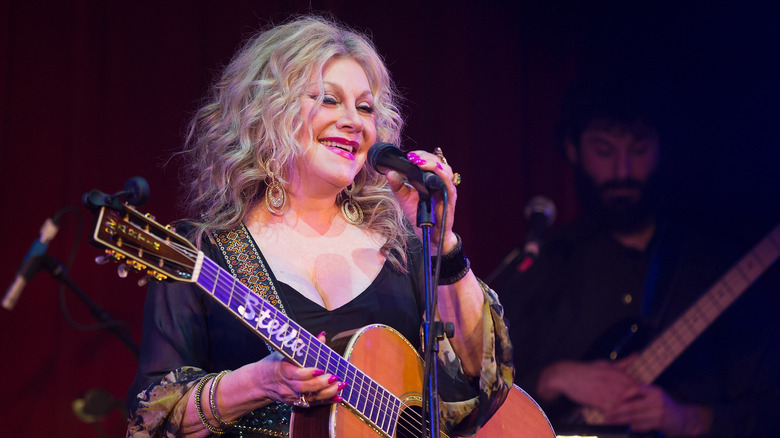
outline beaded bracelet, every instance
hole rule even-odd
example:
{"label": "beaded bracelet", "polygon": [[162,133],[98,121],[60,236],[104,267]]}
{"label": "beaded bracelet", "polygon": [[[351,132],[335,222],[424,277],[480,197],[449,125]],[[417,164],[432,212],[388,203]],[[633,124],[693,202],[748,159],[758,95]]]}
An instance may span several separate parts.
{"label": "beaded bracelet", "polygon": [[[449,252],[441,256],[438,285],[450,285],[455,283],[464,277],[470,271],[470,262],[463,249],[462,241],[459,235],[455,234],[457,241],[456,246]],[[432,265],[435,270],[435,265],[436,257],[432,257]]]}
{"label": "beaded bracelet", "polygon": [[217,389],[220,381],[222,377],[232,370],[225,370],[217,374],[215,377],[209,392],[209,399],[211,411],[213,416],[217,421],[220,426],[224,428],[229,428],[239,423],[239,420],[229,421],[224,421],[221,417],[218,411],[217,406]]}
{"label": "beaded bracelet", "polygon": [[264,436],[277,437],[289,437],[290,416],[292,411],[292,405],[275,402],[260,409],[252,411],[242,417],[240,423],[232,427],[231,431],[237,432],[240,436],[244,436],[244,433],[259,434]]}
{"label": "beaded bracelet", "polygon": [[196,388],[195,399],[195,405],[196,411],[204,427],[215,434],[222,434],[226,433],[226,430],[212,425],[208,421],[203,411],[202,402],[202,393],[206,383],[210,380],[215,378],[218,374],[212,373],[204,376],[198,384]]}

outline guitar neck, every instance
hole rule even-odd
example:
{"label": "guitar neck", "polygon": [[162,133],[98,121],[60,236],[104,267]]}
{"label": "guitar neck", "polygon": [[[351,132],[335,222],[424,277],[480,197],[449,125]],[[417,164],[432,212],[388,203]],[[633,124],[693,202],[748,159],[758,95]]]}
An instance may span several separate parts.
{"label": "guitar neck", "polygon": [[775,262],[780,254],[780,225],[773,230],[738,262],[666,330],[647,347],[628,368],[628,373],[643,383],[651,383],[723,312],[770,266]]}
{"label": "guitar neck", "polygon": [[402,402],[398,398],[300,326],[280,310],[256,294],[217,264],[200,253],[202,261],[195,280],[197,284],[276,350],[301,367],[313,367],[338,376],[348,384],[341,394],[346,404],[384,434],[390,437],[394,436],[397,418],[402,408]]}

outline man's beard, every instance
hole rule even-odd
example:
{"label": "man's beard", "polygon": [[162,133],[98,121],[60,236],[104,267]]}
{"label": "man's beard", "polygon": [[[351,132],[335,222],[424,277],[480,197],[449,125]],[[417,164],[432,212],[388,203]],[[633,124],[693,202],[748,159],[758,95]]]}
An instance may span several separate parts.
{"label": "man's beard", "polygon": [[[654,219],[660,199],[660,179],[656,172],[650,175],[646,183],[631,179],[623,180],[610,180],[598,186],[581,168],[575,168],[575,176],[580,200],[583,204],[587,214],[609,230],[620,233],[629,233],[641,230]],[[619,196],[605,197],[607,191],[616,189],[631,189],[639,191],[639,199]]]}

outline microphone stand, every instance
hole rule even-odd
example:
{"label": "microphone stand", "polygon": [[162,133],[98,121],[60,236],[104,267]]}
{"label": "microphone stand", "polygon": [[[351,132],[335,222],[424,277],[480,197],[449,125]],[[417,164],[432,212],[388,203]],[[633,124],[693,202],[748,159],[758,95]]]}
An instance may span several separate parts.
{"label": "microphone stand", "polygon": [[418,191],[419,197],[417,212],[417,226],[421,228],[424,269],[424,282],[426,317],[424,325],[425,364],[425,374],[422,381],[428,383],[423,390],[424,394],[423,398],[424,402],[423,412],[427,414],[427,426],[422,429],[423,438],[440,436],[439,430],[438,383],[438,372],[435,362],[438,351],[438,339],[434,332],[435,323],[432,324],[435,316],[435,301],[431,270],[430,232],[434,224],[430,194],[424,194]]}
{"label": "microphone stand", "polygon": [[493,286],[493,281],[500,277],[508,267],[516,263],[524,253],[522,246],[517,246],[504,257],[501,262],[484,280],[486,284]]}
{"label": "microphone stand", "polygon": [[[427,427],[422,428],[422,437],[440,437],[439,407],[438,392],[438,368],[436,360],[439,350],[439,342],[446,336],[451,337],[453,332],[452,323],[445,323],[435,320],[436,314],[436,287],[432,273],[430,242],[430,233],[434,223],[434,218],[430,192],[423,193],[418,190],[419,198],[417,212],[417,226],[421,228],[422,234],[422,242],[425,290],[426,321],[424,325],[424,360],[425,366],[423,380],[425,384],[423,391],[423,412],[427,411]],[[446,215],[447,193],[444,187],[443,194],[445,206],[443,215]]]}
{"label": "microphone stand", "polygon": [[34,272],[41,270],[47,271],[51,276],[67,286],[74,292],[79,299],[87,305],[93,316],[100,324],[104,326],[130,349],[136,359],[139,357],[139,348],[127,333],[121,330],[113,317],[105,310],[96,304],[69,278],[63,265],[51,255],[44,253],[33,258],[29,261],[34,264]]}

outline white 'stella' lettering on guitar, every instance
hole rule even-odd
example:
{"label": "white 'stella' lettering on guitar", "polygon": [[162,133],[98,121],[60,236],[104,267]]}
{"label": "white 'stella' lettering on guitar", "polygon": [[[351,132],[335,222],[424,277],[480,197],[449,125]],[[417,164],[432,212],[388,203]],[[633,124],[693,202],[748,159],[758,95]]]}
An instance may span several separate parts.
{"label": "white 'stella' lettering on guitar", "polygon": [[[298,331],[285,322],[284,325],[276,319],[272,318],[268,309],[261,311],[257,323],[257,329],[265,329],[268,334],[268,339],[271,340],[276,334],[276,340],[279,341],[280,345],[292,349],[293,355],[302,356],[305,345],[304,341],[298,338]],[[288,328],[290,329],[288,334]]]}

